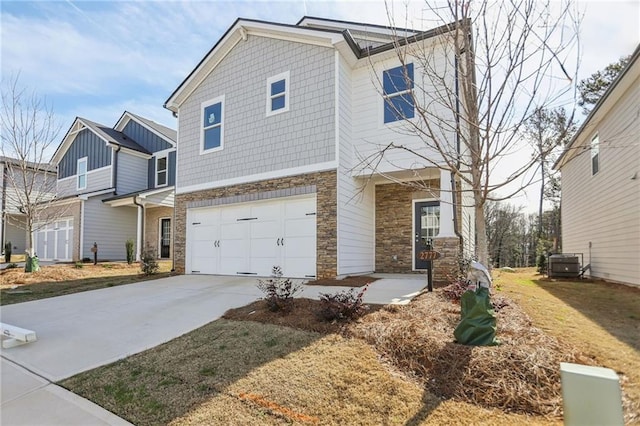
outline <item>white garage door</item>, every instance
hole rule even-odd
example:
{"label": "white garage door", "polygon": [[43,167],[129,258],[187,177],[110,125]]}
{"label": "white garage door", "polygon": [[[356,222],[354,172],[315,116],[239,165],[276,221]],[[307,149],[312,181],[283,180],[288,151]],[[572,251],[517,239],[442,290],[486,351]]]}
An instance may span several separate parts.
{"label": "white garage door", "polygon": [[255,203],[218,207],[189,209],[187,213],[187,240],[186,269],[189,273],[270,276],[273,266],[280,266],[287,277],[311,278],[316,276],[316,202],[315,197],[281,199]]}
{"label": "white garage door", "polygon": [[61,219],[53,223],[45,225],[36,225],[35,240],[36,255],[42,260],[59,261],[72,261],[73,235],[73,218],[67,219]]}

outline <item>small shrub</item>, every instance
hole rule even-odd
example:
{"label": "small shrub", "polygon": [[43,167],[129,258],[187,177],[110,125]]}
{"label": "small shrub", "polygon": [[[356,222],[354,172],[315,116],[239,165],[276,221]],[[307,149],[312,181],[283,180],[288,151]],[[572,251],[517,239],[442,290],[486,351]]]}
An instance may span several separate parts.
{"label": "small shrub", "polygon": [[4,268],[7,269],[13,269],[18,268],[18,265],[15,263],[10,263]]}
{"label": "small shrub", "polygon": [[273,312],[288,312],[294,296],[302,290],[302,284],[294,284],[290,278],[282,278],[282,269],[278,266],[274,266],[272,270],[272,277],[265,279],[259,279],[257,286],[266,295],[264,299],[267,303],[269,310]]}
{"label": "small shrub", "polygon": [[538,273],[545,275],[547,271],[547,259],[546,254],[542,253],[538,255],[537,268]]}
{"label": "small shrub", "polygon": [[463,294],[467,291],[468,287],[468,282],[464,279],[459,278],[454,281],[449,285],[443,288],[442,291],[446,299],[456,302],[460,301]]}
{"label": "small shrub", "polygon": [[334,294],[322,293],[320,295],[321,308],[319,313],[322,319],[326,321],[333,321],[350,320],[355,319],[361,316],[367,311],[369,307],[363,304],[363,298],[368,286],[364,286],[360,292],[356,293],[353,288],[348,290],[341,291]]}
{"label": "small shrub", "polygon": [[84,265],[82,262],[75,262],[74,266],[76,270],[77,269],[81,269],[85,266]]}
{"label": "small shrub", "polygon": [[152,249],[146,248],[143,252],[141,256],[140,266],[142,271],[145,275],[152,275],[157,273],[159,269],[159,265]]}
{"label": "small shrub", "polygon": [[134,245],[135,243],[133,239],[128,239],[125,244],[126,248],[126,259],[128,264],[130,265],[133,263],[134,259]]}
{"label": "small shrub", "polygon": [[112,269],[113,267],[113,265],[111,264],[106,263],[102,264],[102,266],[104,269]]}
{"label": "small shrub", "polygon": [[9,263],[10,261],[11,263],[12,249],[12,245],[11,241],[7,241],[4,246],[4,252],[5,262]]}

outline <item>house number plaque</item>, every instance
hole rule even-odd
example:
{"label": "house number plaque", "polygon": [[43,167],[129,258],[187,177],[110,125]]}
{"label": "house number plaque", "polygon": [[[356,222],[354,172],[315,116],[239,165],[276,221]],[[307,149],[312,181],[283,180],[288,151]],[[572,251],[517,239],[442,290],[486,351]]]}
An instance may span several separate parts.
{"label": "house number plaque", "polygon": [[440,252],[439,252],[432,250],[427,250],[423,251],[420,251],[418,255],[420,260],[435,260],[440,258],[441,256]]}

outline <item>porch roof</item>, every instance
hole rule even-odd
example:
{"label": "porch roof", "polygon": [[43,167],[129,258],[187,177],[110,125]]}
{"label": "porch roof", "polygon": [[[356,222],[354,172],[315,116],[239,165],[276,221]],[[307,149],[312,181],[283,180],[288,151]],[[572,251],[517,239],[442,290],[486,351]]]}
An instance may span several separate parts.
{"label": "porch roof", "polygon": [[174,200],[175,186],[170,186],[161,188],[147,189],[114,196],[103,200],[103,203],[110,205],[111,207],[136,206],[141,205],[153,207],[159,206],[172,207],[174,206]]}

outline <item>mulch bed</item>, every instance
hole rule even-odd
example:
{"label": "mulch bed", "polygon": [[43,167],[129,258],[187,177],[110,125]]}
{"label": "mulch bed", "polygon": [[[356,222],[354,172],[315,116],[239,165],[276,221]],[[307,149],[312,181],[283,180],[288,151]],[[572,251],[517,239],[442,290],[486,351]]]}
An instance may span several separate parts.
{"label": "mulch bed", "polygon": [[307,285],[334,286],[357,287],[362,287],[375,281],[379,279],[374,277],[364,275],[362,276],[348,276],[342,279],[322,279],[310,281],[305,284]]}

